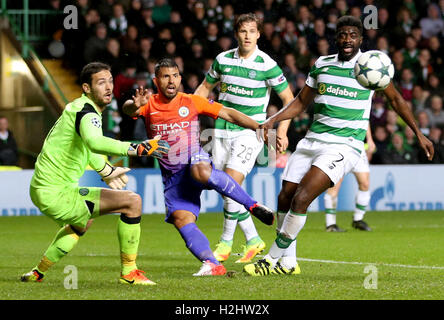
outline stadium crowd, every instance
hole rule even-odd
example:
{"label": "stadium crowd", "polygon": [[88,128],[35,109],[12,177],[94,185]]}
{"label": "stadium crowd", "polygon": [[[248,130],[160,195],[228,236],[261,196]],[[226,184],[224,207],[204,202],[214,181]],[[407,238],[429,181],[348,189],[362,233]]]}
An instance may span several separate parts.
{"label": "stadium crowd", "polygon": [[[434,163],[444,163],[444,142],[442,133],[444,126],[443,93],[444,69],[443,65],[444,9],[444,0],[436,2],[407,0],[387,1],[363,0],[253,0],[247,1],[213,0],[82,0],[70,1],[48,0],[49,8],[60,10],[67,4],[75,4],[80,14],[78,29],[64,30],[61,39],[65,46],[65,65],[79,72],[84,63],[99,61],[111,64],[115,81],[114,100],[104,118],[106,135],[126,140],[140,140],[145,138],[143,125],[121,113],[122,104],[136,87],[145,86],[155,91],[153,83],[154,67],[157,60],[163,57],[174,57],[183,76],[182,90],[187,93],[193,93],[202,80],[217,54],[237,45],[233,32],[233,23],[236,15],[252,11],[263,20],[262,32],[258,44],[259,48],[269,54],[281,67],[295,96],[303,86],[310,67],[319,56],[336,53],[334,38],[335,26],[338,17],[348,14],[365,19],[365,5],[377,6],[378,22],[377,29],[366,29],[362,50],[380,49],[391,57],[396,70],[394,83],[411,107],[424,134],[434,143],[435,151]],[[377,149],[371,160],[371,164],[406,164],[429,163],[418,147],[413,132],[406,126],[380,94],[376,92],[370,117],[371,128]],[[293,120],[288,133],[290,142],[289,152],[294,151],[296,144],[305,134],[311,122],[310,107],[306,113]],[[278,111],[282,106],[279,98],[274,94],[270,100],[269,115]],[[208,129],[213,123],[207,118],[202,118],[202,126]],[[54,26],[54,32],[63,28],[60,22]]]}

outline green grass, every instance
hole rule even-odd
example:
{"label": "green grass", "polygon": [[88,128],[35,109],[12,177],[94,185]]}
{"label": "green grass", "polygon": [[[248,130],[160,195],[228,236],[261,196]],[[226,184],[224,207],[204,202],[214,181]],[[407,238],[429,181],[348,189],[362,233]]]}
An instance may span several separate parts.
{"label": "green grass", "polygon": [[[310,213],[307,223],[298,238],[298,258],[303,274],[295,276],[248,277],[242,273],[242,266],[234,263],[238,256],[232,256],[225,264],[228,270],[236,271],[234,277],[210,277],[196,278],[191,275],[199,269],[201,264],[187,250],[182,239],[173,226],[163,222],[164,215],[144,215],[142,221],[142,235],[139,253],[138,266],[147,272],[149,278],[159,283],[154,287],[132,287],[118,284],[119,268],[119,253],[116,232],[117,216],[109,216],[96,219],[92,227],[70,254],[51,269],[42,283],[22,283],[18,281],[20,275],[36,265],[57,231],[57,225],[45,217],[0,217],[0,300],[20,299],[115,299],[206,300],[232,300],[253,299],[257,300],[306,299],[444,299],[444,249],[443,242],[444,212],[370,212],[365,217],[374,232],[363,232],[350,229],[352,213],[338,213],[338,224],[349,231],[341,234],[328,233],[324,232],[324,216],[320,213]],[[221,235],[223,214],[202,214],[197,223],[208,237],[213,247]],[[64,288],[65,273],[64,267],[72,264],[78,269],[78,290],[68,290]],[[368,274],[363,271],[369,263],[375,264],[377,271],[377,289],[365,289],[364,281]],[[269,247],[275,236],[274,227],[267,227],[256,221],[258,231]],[[237,229],[235,239],[234,252],[239,253],[244,242],[243,234]]]}

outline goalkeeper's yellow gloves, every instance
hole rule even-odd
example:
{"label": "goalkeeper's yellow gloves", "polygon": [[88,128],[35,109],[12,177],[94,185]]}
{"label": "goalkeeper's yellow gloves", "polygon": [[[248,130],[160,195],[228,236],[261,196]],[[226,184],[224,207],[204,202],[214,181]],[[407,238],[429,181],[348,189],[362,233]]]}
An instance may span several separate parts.
{"label": "goalkeeper's yellow gloves", "polygon": [[144,141],[138,144],[134,143],[131,143],[128,153],[129,156],[151,156],[162,159],[164,155],[168,154],[170,147],[167,141],[161,140],[161,136],[159,135],[153,139]]}
{"label": "goalkeeper's yellow gloves", "polygon": [[104,181],[111,189],[115,189],[119,190],[124,188],[128,182],[128,178],[126,174],[130,169],[131,168],[119,167],[114,167],[107,163],[106,163],[104,168],[102,170],[98,171],[98,174],[102,177],[102,181]]}

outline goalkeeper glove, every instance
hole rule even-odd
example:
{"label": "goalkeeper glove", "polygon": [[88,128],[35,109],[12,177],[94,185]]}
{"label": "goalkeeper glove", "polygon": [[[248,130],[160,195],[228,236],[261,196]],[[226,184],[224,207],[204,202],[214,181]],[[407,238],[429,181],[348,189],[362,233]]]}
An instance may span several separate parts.
{"label": "goalkeeper glove", "polygon": [[106,163],[105,167],[97,173],[102,177],[102,181],[103,181],[112,189],[119,189],[117,190],[123,189],[126,185],[128,181],[128,177],[126,175],[126,171],[127,173],[130,169],[131,168],[114,167],[107,163]]}
{"label": "goalkeeper glove", "polygon": [[168,154],[170,147],[167,141],[163,140],[160,140],[161,136],[159,135],[153,139],[144,141],[138,144],[134,143],[131,143],[128,153],[129,156],[152,156],[160,159],[166,154]]}

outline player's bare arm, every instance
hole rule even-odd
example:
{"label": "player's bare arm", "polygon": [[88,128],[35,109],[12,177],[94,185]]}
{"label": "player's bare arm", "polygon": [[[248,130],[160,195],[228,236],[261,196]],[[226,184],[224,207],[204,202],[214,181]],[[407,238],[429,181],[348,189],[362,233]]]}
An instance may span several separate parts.
{"label": "player's bare arm", "polygon": [[392,82],[388,86],[384,91],[385,94],[389,100],[392,107],[401,117],[406,123],[414,132],[418,139],[419,144],[426,154],[429,161],[433,159],[434,152],[434,148],[432,143],[419,129],[417,125],[413,115],[406,102],[398,91],[397,91]]}
{"label": "player's bare arm", "polygon": [[210,94],[217,84],[217,82],[213,84],[209,83],[205,78],[200,85],[197,88],[194,93],[195,94],[203,97],[208,98]]}
{"label": "player's bare arm", "polygon": [[[288,119],[287,120],[281,121],[278,126],[277,129],[277,141],[276,139],[277,145],[277,151],[280,152],[284,152],[287,148],[289,143],[288,141],[287,132],[291,121],[292,120]],[[284,106],[288,104],[292,101],[294,97],[292,92],[289,86],[288,87],[278,94]]]}
{"label": "player's bare arm", "polygon": [[306,85],[305,85],[298,95],[288,104],[285,106],[277,113],[268,119],[259,127],[263,129],[268,130],[273,128],[274,123],[293,118],[297,116],[304,111],[307,107],[313,100],[316,94],[316,90]]}
{"label": "player's bare arm", "polygon": [[254,120],[239,111],[235,110],[236,109],[226,107],[222,107],[220,111],[219,112],[218,117],[219,117],[229,122],[233,123],[242,127],[247,128],[254,130],[258,129],[259,128],[259,124]]}
{"label": "player's bare arm", "polygon": [[132,99],[126,100],[122,108],[125,114],[126,114],[132,117],[135,117],[139,115],[139,111],[141,107],[147,104],[150,96],[151,96],[148,89],[142,87],[138,88],[137,88],[135,93],[132,97]]}

